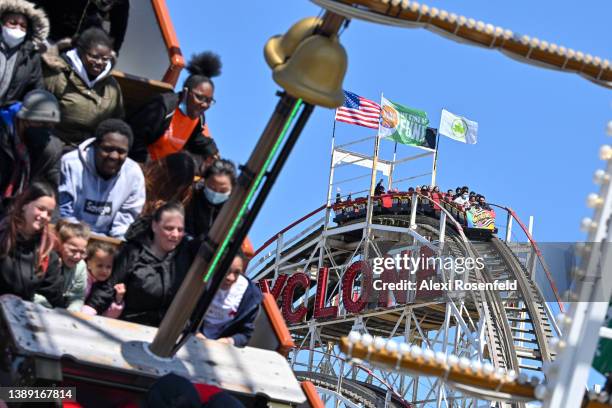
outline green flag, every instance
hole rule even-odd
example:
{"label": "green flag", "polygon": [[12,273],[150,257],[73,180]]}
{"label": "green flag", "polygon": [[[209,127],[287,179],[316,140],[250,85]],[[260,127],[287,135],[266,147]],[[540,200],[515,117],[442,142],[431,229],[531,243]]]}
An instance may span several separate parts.
{"label": "green flag", "polygon": [[381,105],[381,124],[379,128],[379,137],[384,137],[406,145],[410,145],[428,150],[432,150],[431,143],[428,143],[427,137],[427,126],[429,122],[426,112],[404,106],[390,101],[383,97]]}
{"label": "green flag", "polygon": [[[604,338],[600,338],[596,351],[595,356],[593,362],[593,367],[602,374],[607,376],[610,373],[612,373],[612,340]],[[612,301],[609,305],[608,311],[604,325],[605,326],[612,329]]]}

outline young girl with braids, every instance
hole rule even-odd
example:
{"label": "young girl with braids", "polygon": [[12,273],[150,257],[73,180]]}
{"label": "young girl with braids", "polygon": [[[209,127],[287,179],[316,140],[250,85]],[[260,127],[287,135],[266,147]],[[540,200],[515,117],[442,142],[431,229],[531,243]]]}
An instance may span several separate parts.
{"label": "young girl with braids", "polygon": [[45,297],[52,307],[63,307],[64,303],[63,292],[63,279],[59,259],[54,250],[55,238],[48,224],[56,204],[56,195],[52,187],[45,183],[35,182],[15,198],[14,202],[7,215],[0,223],[0,295],[7,294],[14,294],[28,301],[32,301],[36,293]]}
{"label": "young girl with braids", "polygon": [[221,63],[219,58],[215,53],[205,52],[193,56],[189,62],[187,69],[190,74],[184,83],[181,91],[177,93],[164,93],[159,95],[142,107],[127,120],[134,131],[134,142],[130,152],[130,157],[139,162],[145,162],[149,159],[157,160],[185,149],[194,156],[199,164],[211,160],[219,153],[215,143],[210,134],[205,118],[205,112],[215,103],[214,94],[215,87],[211,79],[221,73]]}

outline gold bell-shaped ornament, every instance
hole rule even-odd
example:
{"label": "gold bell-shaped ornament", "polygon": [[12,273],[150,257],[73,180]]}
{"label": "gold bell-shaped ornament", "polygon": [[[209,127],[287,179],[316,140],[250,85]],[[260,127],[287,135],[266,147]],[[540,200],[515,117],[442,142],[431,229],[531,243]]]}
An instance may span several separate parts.
{"label": "gold bell-shaped ornament", "polygon": [[344,100],[342,85],[347,67],[347,55],[343,47],[338,41],[337,37],[330,38],[320,35],[314,35],[307,38],[297,47],[288,61],[276,67],[273,72],[273,80],[291,95],[302,99],[311,104],[331,108],[335,108],[343,104]]}
{"label": "gold bell-shaped ornament", "polygon": [[313,34],[316,27],[320,24],[322,20],[316,17],[308,17],[298,21],[283,35],[276,35],[269,39],[265,45],[264,50],[264,56],[267,63],[272,69],[286,61],[293,53],[296,48],[304,39]]}

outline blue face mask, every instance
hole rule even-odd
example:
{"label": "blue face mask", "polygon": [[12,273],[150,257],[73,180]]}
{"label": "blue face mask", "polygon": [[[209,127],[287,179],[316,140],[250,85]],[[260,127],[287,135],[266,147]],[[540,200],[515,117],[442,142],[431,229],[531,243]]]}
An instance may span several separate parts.
{"label": "blue face mask", "polygon": [[210,203],[214,205],[217,205],[223,203],[229,199],[231,192],[225,193],[216,192],[216,191],[210,189],[209,187],[205,186],[204,191],[205,196]]}

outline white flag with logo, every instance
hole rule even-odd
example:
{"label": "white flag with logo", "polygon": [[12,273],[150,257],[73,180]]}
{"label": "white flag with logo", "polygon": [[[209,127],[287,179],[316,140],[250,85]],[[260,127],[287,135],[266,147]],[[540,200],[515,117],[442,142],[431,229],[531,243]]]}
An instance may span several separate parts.
{"label": "white flag with logo", "polygon": [[444,109],[442,111],[439,129],[439,134],[464,143],[471,144],[477,144],[477,139],[478,123],[452,113]]}

